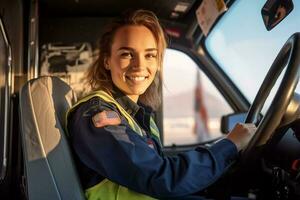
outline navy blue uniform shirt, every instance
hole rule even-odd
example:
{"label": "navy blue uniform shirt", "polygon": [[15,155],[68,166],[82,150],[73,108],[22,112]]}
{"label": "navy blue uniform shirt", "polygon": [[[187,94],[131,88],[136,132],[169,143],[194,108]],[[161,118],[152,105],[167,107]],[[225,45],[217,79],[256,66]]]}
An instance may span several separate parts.
{"label": "navy blue uniform shirt", "polygon": [[[175,156],[164,156],[158,141],[150,136],[150,120],[151,110],[135,103],[119,91],[114,96],[115,100],[133,117],[143,130],[145,136],[140,136],[130,127],[128,123],[115,106],[107,103],[97,97],[93,98],[82,104],[70,114],[68,125],[69,131],[79,173],[83,186],[86,189],[100,182],[106,178],[112,181],[135,191],[149,195],[158,198],[167,198],[183,196],[192,194],[204,189],[214,182],[231,164],[236,158],[238,154],[236,147],[232,142],[227,139],[223,139],[208,148],[199,147],[193,150],[179,154]],[[111,110],[117,112],[121,118],[121,124],[105,126],[97,129],[93,124],[92,117],[103,110]],[[149,145],[149,138],[153,141],[154,147]]]}

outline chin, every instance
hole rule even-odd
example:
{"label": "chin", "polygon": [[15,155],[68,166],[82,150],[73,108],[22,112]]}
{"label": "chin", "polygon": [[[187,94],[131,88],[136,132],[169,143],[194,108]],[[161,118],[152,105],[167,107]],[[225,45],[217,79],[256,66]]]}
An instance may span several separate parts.
{"label": "chin", "polygon": [[147,88],[145,89],[133,89],[129,90],[131,91],[131,95],[140,95],[144,94]]}

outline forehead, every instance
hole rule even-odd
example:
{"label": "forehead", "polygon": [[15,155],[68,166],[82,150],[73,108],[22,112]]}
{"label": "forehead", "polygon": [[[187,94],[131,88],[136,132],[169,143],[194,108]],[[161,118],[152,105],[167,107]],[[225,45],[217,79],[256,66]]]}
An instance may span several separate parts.
{"label": "forehead", "polygon": [[143,49],[144,48],[157,48],[156,40],[152,32],[146,27],[142,25],[127,25],[119,28],[116,32],[113,41],[112,48],[126,47],[139,48]]}

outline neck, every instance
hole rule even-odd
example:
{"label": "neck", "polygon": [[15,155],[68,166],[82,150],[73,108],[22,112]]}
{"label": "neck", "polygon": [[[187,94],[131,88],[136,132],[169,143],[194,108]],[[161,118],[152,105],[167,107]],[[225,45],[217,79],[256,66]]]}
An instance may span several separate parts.
{"label": "neck", "polygon": [[128,96],[133,102],[137,103],[139,96],[140,95],[125,95]]}

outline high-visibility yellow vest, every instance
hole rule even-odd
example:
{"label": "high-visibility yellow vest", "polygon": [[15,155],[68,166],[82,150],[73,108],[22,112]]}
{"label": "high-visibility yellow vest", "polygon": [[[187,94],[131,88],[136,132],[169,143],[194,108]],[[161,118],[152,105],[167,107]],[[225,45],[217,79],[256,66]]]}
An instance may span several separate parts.
{"label": "high-visibility yellow vest", "polygon": [[[145,200],[153,200],[154,198],[131,190],[125,187],[115,183],[105,178],[104,180],[90,188],[86,189],[85,194],[88,200]],[[91,98],[98,97],[104,101],[117,107],[119,111],[126,119],[130,127],[139,135],[143,136],[142,131],[140,127],[131,116],[114,98],[104,91],[100,90],[101,91],[96,91],[85,97],[76,103],[67,113],[66,117],[68,118],[69,113],[73,111],[78,105],[91,99]],[[156,137],[160,142],[159,130],[154,121],[152,117],[150,119],[150,129],[152,136]]]}

